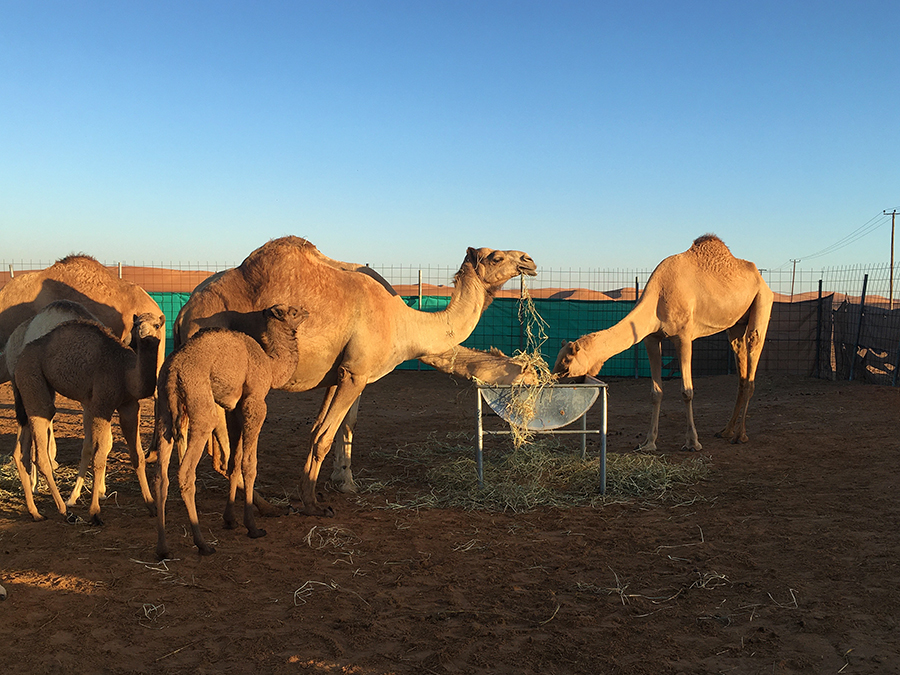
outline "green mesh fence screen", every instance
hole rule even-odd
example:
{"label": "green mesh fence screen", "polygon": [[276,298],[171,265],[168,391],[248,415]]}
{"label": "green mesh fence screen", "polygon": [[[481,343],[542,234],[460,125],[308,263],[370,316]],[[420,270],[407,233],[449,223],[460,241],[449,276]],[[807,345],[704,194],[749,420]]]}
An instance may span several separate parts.
{"label": "green mesh fence screen", "polygon": [[[608,328],[624,318],[634,305],[631,301],[538,300],[534,301],[536,311],[546,324],[543,328],[546,338],[541,347],[542,357],[552,367],[563,340],[573,340],[585,334]],[[520,302],[516,299],[500,298],[494,300],[484,313],[476,328],[463,345],[475,349],[485,350],[495,347],[510,356],[526,349],[526,317],[520,318]],[[603,376],[650,377],[649,364],[643,344],[639,344],[608,360],[602,370]],[[175,318],[191,294],[187,293],[153,292],[151,296],[160,306],[166,317],[167,354],[173,350],[173,329]],[[717,354],[715,367],[712,372],[727,372],[730,363],[727,343],[721,335],[695,342],[694,353],[703,349],[703,342],[709,342]],[[449,303],[449,296],[424,296],[421,311],[434,312],[444,310]],[[669,376],[680,375],[670,346],[664,341],[664,375]],[[432,370],[429,366],[413,360],[401,364],[396,368],[404,370]],[[419,309],[418,296],[403,297],[409,307]]]}

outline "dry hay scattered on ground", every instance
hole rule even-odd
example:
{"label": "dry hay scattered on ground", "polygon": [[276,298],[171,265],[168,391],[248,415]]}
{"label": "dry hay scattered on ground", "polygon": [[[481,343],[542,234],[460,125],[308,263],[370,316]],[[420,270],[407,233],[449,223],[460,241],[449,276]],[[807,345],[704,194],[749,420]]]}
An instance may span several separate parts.
{"label": "dry hay scattered on ground", "polygon": [[[0,635],[6,660],[20,672],[194,673],[203,672],[430,673],[609,673],[626,675],[684,673],[891,673],[900,661],[898,646],[900,550],[898,389],[797,378],[761,378],[750,410],[750,443],[736,447],[713,437],[731,410],[737,383],[733,377],[697,378],[695,412],[705,450],[695,455],[678,451],[685,431],[679,381],[666,381],[660,432],[661,486],[636,499],[613,487],[616,460],[648,461],[630,451],[644,436],[650,410],[647,380],[610,380],[610,494],[587,505],[538,504],[505,495],[492,502],[450,504],[450,496],[472,498],[475,404],[473,385],[435,373],[397,372],[366,389],[355,438],[354,470],[365,490],[356,496],[332,493],[323,479],[318,488],[337,513],[333,520],[291,516],[265,520],[268,537],[251,541],[242,531],[221,529],[226,484],[204,459],[198,487],[199,508],[218,553],[205,559],[198,556],[185,529],[186,517],[177,496],[169,513],[174,559],[154,561],[155,527],[144,508],[120,437],[110,462],[112,499],[104,507],[106,525],[66,524],[39,501],[49,520],[34,524],[21,510],[18,488],[4,477],[0,497],[0,582],[10,594],[0,605]],[[273,392],[260,444],[260,484],[267,494],[285,501],[295,496],[306,437],[321,396]],[[533,458],[494,438],[485,447],[487,489],[520,488],[552,462],[559,485],[579,485],[578,471],[589,471],[597,451],[596,440],[588,441],[588,461],[579,467],[576,448],[541,438]],[[64,477],[77,463],[81,429],[77,407],[61,400],[58,428]],[[7,384],[0,388],[0,464],[7,464],[15,430]],[[682,480],[676,472],[696,464],[702,473]]]}

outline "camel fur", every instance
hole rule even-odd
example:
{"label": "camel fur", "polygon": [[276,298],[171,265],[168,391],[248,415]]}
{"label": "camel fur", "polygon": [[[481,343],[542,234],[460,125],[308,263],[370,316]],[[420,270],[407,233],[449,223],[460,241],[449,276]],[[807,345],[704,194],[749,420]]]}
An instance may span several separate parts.
{"label": "camel fur", "polygon": [[202,537],[195,502],[196,468],[208,439],[219,423],[219,408],[235,412],[228,444],[235,448],[230,471],[230,492],[224,515],[225,525],[228,529],[236,527],[234,507],[239,475],[245,496],[244,523],[251,538],[263,537],[267,532],[256,527],[253,511],[253,488],[256,476],[258,436],[267,412],[265,399],[271,388],[282,386],[295,371],[297,360],[296,328],[309,316],[305,310],[276,304],[258,314],[265,323],[259,343],[246,333],[220,328],[208,328],[196,334],[166,359],[160,372],[156,404],[156,436],[159,440],[156,492],[158,528],[157,557],[164,560],[169,554],[165,532],[165,506],[168,490],[168,467],[174,445],[178,444],[180,458],[179,479],[180,489],[189,517],[194,541],[202,555],[208,555],[216,551]]}
{"label": "camel fur", "polygon": [[372,275],[342,268],[341,264],[323,255],[310,242],[293,236],[270,241],[249,255],[239,267],[228,271],[193,294],[176,318],[175,331],[183,340],[205,327],[218,326],[229,327],[236,313],[258,310],[278,301],[306,308],[311,316],[297,331],[298,359],[296,371],[281,388],[292,392],[323,388],[327,391],[309,439],[308,454],[301,480],[303,512],[315,515],[332,515],[331,509],[319,504],[315,490],[319,471],[338,431],[367,384],[376,381],[405,360],[449,352],[469,336],[495,293],[507,280],[520,274],[536,275],[536,265],[525,252],[470,248],[455,279],[455,289],[449,305],[444,311],[429,313],[410,308]]}
{"label": "camel fur", "polygon": [[723,242],[715,235],[704,235],[695,240],[687,251],[664,259],[653,272],[642,295],[633,310],[614,327],[583,336],[573,342],[564,344],[557,357],[554,372],[561,377],[578,377],[587,374],[596,375],[608,359],[643,340],[650,362],[652,381],[652,409],[650,426],[646,439],[637,449],[655,452],[662,395],[662,339],[667,338],[673,343],[678,354],[682,378],[682,394],[686,409],[687,425],[684,449],[694,451],[702,448],[698,438],[692,411],[693,388],[691,371],[692,341],[726,330],[735,357],[739,379],[738,395],[731,418],[718,436],[739,444],[747,441],[746,416],[755,385],[755,376],[764,344],[773,302],[773,294],[753,263],[735,258]]}
{"label": "camel fur", "polygon": [[[57,300],[48,304],[30,319],[22,322],[13,332],[7,341],[5,350],[0,356],[0,370],[5,368],[7,373],[13,373],[20,354],[25,345],[48,333],[57,326],[67,321],[81,319],[96,321],[96,319],[83,305],[69,300]],[[52,468],[56,470],[56,445],[51,423],[49,434],[49,452]],[[28,451],[28,455],[31,459],[31,476],[32,490],[37,488],[37,466],[32,446]],[[17,437],[17,445],[21,443],[21,432]]]}
{"label": "camel fur", "polygon": [[96,322],[77,320],[63,323],[42,337],[26,345],[20,354],[13,376],[13,390],[17,420],[23,430],[21,443],[14,457],[25,494],[26,505],[34,520],[43,520],[35,505],[30,481],[22,462],[22,448],[30,447],[33,438],[37,465],[46,480],[60,514],[68,518],[67,509],[54,480],[49,455],[50,424],[55,413],[55,397],[57,393],[81,403],[83,407],[85,437],[78,477],[70,501],[75,503],[82,488],[88,466],[92,461],[94,478],[90,509],[91,523],[101,525],[99,500],[106,494],[105,474],[107,457],[112,447],[111,418],[118,411],[120,423],[140,485],[143,497],[152,514],[154,507],[146,476],[144,454],[141,448],[139,432],[139,400],[153,395],[159,363],[159,336],[166,320],[163,315],[149,313],[132,317],[130,347],[126,347],[108,328]]}
{"label": "camel fur", "polygon": [[[128,346],[133,336],[132,325],[133,317],[148,314],[159,315],[163,312],[149,294],[136,284],[119,278],[109,269],[90,256],[79,254],[65,257],[46,269],[16,276],[0,290],[0,349],[4,350],[10,336],[21,323],[30,319],[45,306],[56,300],[70,300],[83,306],[101,323],[109,328],[118,339]],[[161,332],[156,336],[160,339],[158,361],[160,366],[165,356],[165,333]],[[0,384],[10,380],[13,374],[0,363]]]}

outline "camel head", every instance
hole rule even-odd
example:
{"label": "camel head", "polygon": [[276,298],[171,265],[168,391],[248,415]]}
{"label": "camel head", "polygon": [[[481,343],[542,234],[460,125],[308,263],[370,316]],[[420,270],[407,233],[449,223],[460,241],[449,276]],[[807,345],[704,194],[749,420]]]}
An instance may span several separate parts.
{"label": "camel head", "polygon": [[132,320],[131,342],[133,345],[136,340],[141,340],[152,337],[159,339],[161,341],[165,341],[165,315],[156,315],[149,313],[134,314]]}
{"label": "camel head", "polygon": [[490,291],[498,290],[501,286],[514,277],[522,274],[530,276],[536,276],[536,265],[530,256],[523,252],[512,250],[504,251],[487,248],[475,248],[469,247],[464,264],[470,263],[478,276]]}
{"label": "camel head", "polygon": [[598,362],[589,355],[589,351],[580,339],[572,342],[564,341],[562,347],[557,356],[553,371],[557,378],[580,377],[589,374],[593,376],[599,372],[603,365],[602,361]]}
{"label": "camel head", "polygon": [[294,330],[309,317],[309,312],[305,309],[282,304],[277,304],[264,310],[264,314],[267,318],[270,317],[283,322],[290,330]]}

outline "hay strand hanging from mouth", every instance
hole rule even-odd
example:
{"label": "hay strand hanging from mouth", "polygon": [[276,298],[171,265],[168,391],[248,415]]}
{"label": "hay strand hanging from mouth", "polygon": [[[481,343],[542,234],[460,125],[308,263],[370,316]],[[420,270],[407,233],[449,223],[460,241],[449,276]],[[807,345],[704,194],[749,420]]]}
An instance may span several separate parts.
{"label": "hay strand hanging from mouth", "polygon": [[535,418],[537,403],[545,387],[552,383],[555,379],[542,355],[542,347],[547,338],[547,323],[539,314],[523,276],[518,311],[518,319],[523,329],[525,340],[525,350],[515,353],[513,360],[534,375],[534,382],[513,385],[513,394],[508,408],[510,413],[509,423],[514,447],[519,448],[526,444],[534,437],[534,432],[527,426]]}

